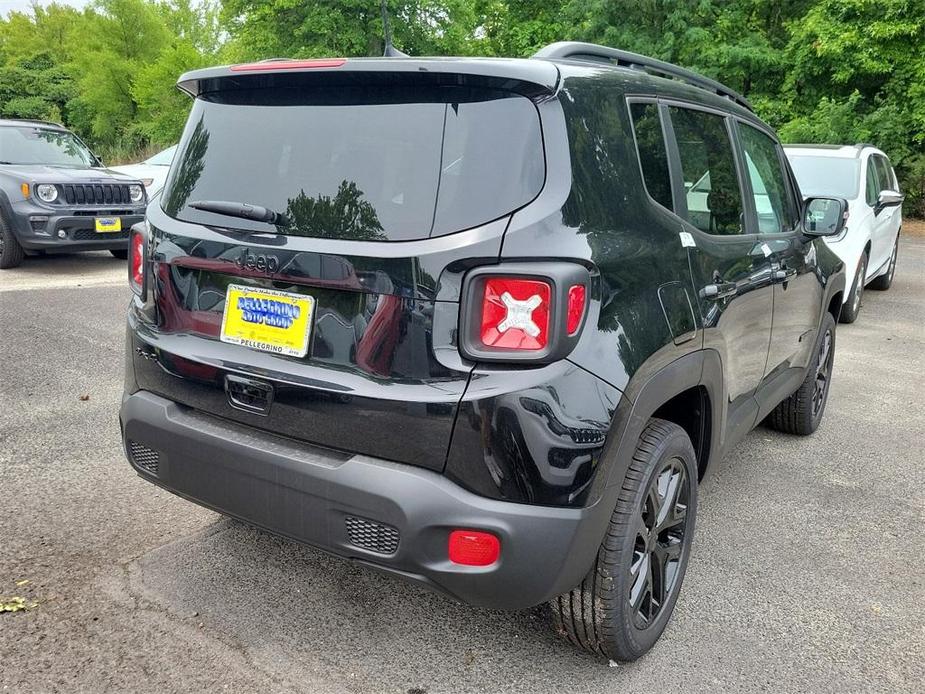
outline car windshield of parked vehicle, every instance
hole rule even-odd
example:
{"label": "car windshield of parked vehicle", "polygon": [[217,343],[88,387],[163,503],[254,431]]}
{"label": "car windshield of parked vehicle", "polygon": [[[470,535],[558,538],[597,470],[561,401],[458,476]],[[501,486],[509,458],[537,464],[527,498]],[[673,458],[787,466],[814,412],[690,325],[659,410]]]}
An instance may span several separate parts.
{"label": "car windshield of parked vehicle", "polygon": [[144,164],[155,166],[170,166],[178,145],[174,145],[156,154],[145,161]]}
{"label": "car windshield of parked vehicle", "polygon": [[[531,100],[513,93],[463,87],[420,88],[399,87],[386,91],[344,86],[323,87],[296,94],[286,89],[232,90],[196,100],[161,202],[166,213],[184,221],[239,229],[328,238],[400,241],[440,236],[497,220],[533,200],[545,181],[545,160],[538,112]],[[219,214],[214,202],[244,203],[275,212],[261,221]],[[193,202],[209,203],[195,209]]]}
{"label": "car windshield of parked vehicle", "polygon": [[849,199],[856,197],[859,185],[859,161],[855,158],[798,155],[788,157],[804,197],[823,196],[834,196]]}
{"label": "car windshield of parked vehicle", "polygon": [[0,126],[0,161],[10,164],[33,165],[45,165],[87,168],[96,165],[95,156],[70,132],[31,126]]}

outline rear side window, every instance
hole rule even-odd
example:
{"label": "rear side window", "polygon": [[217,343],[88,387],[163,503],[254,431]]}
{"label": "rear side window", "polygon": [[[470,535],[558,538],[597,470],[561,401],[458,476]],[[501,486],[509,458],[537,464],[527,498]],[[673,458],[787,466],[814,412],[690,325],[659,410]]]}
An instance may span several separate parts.
{"label": "rear side window", "polygon": [[880,155],[874,155],[874,159],[876,163],[878,175],[878,179],[882,190],[885,189],[895,190],[896,188],[893,177],[892,170],[887,161],[886,158]]}
{"label": "rear side window", "polygon": [[[166,213],[187,222],[305,236],[366,240],[413,240],[455,232],[495,220],[530,202],[541,191],[545,178],[545,159],[538,111],[529,99],[506,92],[460,87],[397,87],[388,89],[342,86],[337,88],[237,90],[206,95],[195,102],[162,199]],[[285,214],[290,223],[281,227],[194,209],[188,203],[207,200],[251,203]]]}
{"label": "rear side window", "polygon": [[679,151],[687,205],[687,220],[703,232],[724,235],[743,233],[743,203],[736,172],[734,154],[724,117],[701,111],[677,107],[669,107],[670,114]]}
{"label": "rear side window", "polygon": [[669,172],[668,159],[658,106],[654,103],[631,103],[630,108],[632,117],[637,149],[645,185],[650,196],[657,202],[669,210],[673,209],[671,182]]}
{"label": "rear side window", "polygon": [[866,190],[865,195],[866,201],[869,206],[876,206],[879,198],[879,194],[881,190],[881,184],[875,163],[875,157],[871,156],[868,160],[867,164],[866,183]]}
{"label": "rear side window", "polygon": [[747,124],[739,123],[739,131],[756,210],[759,233],[776,233],[791,230],[796,224],[794,217],[792,200],[784,176],[777,144],[765,134]]}

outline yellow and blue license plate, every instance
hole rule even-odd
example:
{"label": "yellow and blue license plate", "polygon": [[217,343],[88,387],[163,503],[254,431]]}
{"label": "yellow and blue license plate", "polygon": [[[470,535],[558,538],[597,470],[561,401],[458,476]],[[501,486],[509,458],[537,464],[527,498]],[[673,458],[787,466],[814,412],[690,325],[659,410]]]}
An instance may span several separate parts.
{"label": "yellow and blue license plate", "polygon": [[220,336],[221,341],[288,356],[302,357],[307,354],[315,300],[310,296],[265,289],[259,289],[233,284],[228,286]]}
{"label": "yellow and blue license plate", "polygon": [[122,230],[121,217],[99,217],[95,219],[95,231],[98,233],[108,233],[121,232]]}

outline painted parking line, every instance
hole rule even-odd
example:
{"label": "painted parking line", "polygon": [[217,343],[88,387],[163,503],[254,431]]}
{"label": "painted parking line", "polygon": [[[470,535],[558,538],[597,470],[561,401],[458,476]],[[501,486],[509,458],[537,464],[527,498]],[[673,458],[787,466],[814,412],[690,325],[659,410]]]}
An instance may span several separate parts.
{"label": "painted parking line", "polygon": [[0,278],[0,293],[52,289],[93,287],[104,286],[115,286],[123,283],[127,284],[124,269],[115,276],[63,277],[32,276],[18,277],[9,279],[5,277]]}

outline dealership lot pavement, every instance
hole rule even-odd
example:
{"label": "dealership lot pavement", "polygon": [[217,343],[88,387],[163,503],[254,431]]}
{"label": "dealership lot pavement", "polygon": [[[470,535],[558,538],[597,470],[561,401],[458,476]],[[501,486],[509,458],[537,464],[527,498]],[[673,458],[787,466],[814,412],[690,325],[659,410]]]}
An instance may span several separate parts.
{"label": "dealership lot pavement", "polygon": [[14,692],[160,692],[183,691],[377,692],[860,691],[920,691],[925,681],[925,532],[925,474],[925,237],[903,239],[896,282],[888,293],[868,291],[859,323],[838,329],[835,377],[825,421],[816,436],[803,440],[758,428],[703,483],[693,557],[673,621],[657,648],[638,663],[614,667],[572,649],[553,635],[539,610],[510,614],[469,609],[420,589],[221,518],[140,481],[121,457],[117,419],[123,356],[123,316],[128,297],[124,263],[104,254],[28,259],[21,269],[0,274],[0,601],[18,595],[38,605],[32,610],[0,614],[0,690]]}

